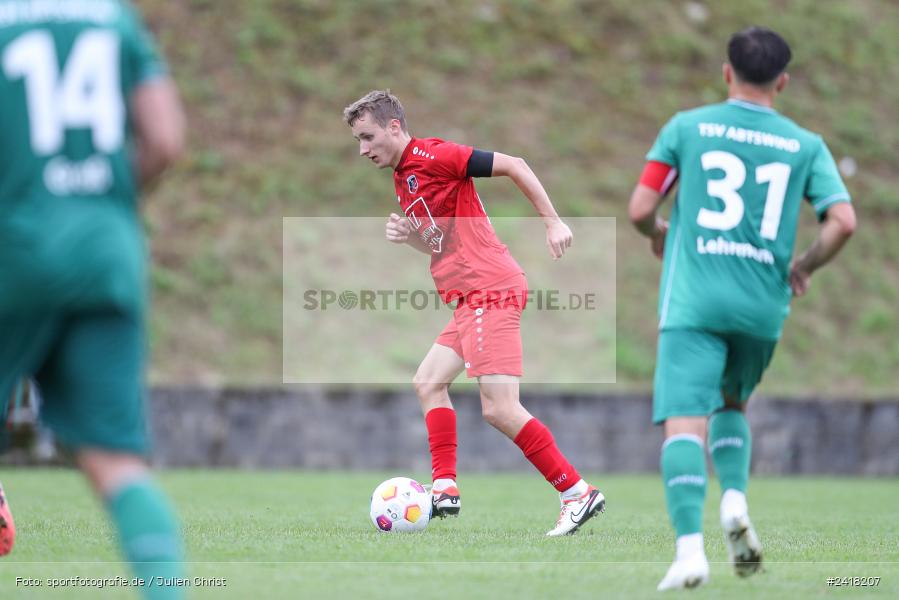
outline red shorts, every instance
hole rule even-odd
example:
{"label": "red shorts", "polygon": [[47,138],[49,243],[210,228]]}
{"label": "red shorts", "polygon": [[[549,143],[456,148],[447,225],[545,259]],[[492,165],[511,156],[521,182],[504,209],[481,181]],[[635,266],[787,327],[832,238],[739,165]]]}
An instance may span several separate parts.
{"label": "red shorts", "polygon": [[466,374],[470,378],[491,374],[509,375],[521,377],[523,373],[522,362],[522,345],[520,331],[520,321],[527,297],[527,282],[524,274],[503,284],[503,289],[474,293],[458,305],[450,321],[434,343],[453,349],[465,362]]}

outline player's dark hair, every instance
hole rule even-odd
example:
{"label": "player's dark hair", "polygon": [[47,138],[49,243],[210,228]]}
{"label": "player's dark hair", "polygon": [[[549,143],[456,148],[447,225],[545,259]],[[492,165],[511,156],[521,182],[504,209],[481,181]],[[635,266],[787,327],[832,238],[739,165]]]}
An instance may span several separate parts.
{"label": "player's dark hair", "polygon": [[783,72],[790,61],[792,56],[790,48],[786,41],[777,33],[767,28],[753,26],[734,34],[730,39],[728,45],[728,59],[740,81],[757,85],[765,85],[771,83]]}
{"label": "player's dark hair", "polygon": [[357,120],[367,113],[371,114],[372,118],[382,127],[386,127],[391,120],[395,119],[399,121],[403,131],[407,131],[407,128],[404,109],[398,98],[388,90],[375,90],[370,92],[344,109],[344,120],[351,128]]}

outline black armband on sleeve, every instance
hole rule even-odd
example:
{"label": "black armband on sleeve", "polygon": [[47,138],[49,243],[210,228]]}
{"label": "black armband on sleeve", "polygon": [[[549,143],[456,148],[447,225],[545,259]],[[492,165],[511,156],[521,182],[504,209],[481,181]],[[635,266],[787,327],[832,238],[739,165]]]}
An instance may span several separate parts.
{"label": "black armband on sleeve", "polygon": [[490,151],[486,151],[474,148],[468,162],[466,176],[469,177],[491,177],[493,168],[494,153]]}

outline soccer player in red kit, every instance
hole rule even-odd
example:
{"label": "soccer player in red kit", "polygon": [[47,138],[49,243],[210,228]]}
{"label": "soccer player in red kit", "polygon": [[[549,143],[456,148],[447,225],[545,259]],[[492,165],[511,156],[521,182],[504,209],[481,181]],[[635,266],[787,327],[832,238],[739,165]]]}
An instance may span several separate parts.
{"label": "soccer player in red kit", "polygon": [[604,507],[604,494],[584,481],[558,448],[550,431],[519,403],[519,379],[523,373],[520,319],[527,298],[527,281],[520,266],[497,237],[474,187],[472,177],[509,176],[534,207],[546,225],[546,243],[554,259],[560,258],[572,243],[572,233],[558,216],[544,188],[523,159],[477,149],[434,138],[414,138],[408,133],[403,106],[389,91],[373,91],[344,109],[344,119],[359,143],[360,155],[372,161],[378,168],[393,168],[396,193],[402,214],[390,214],[385,233],[390,242],[407,244],[431,257],[430,271],[443,302],[456,305],[453,316],[421,363],[413,380],[426,421],[432,460],[432,498],[434,516],[458,516],[461,506],[456,477],[456,416],[447,391],[452,382],[465,369],[468,377],[478,377],[484,420],[514,441],[526,457],[560,493],[562,509],[555,527],[546,534],[552,536],[571,534]]}

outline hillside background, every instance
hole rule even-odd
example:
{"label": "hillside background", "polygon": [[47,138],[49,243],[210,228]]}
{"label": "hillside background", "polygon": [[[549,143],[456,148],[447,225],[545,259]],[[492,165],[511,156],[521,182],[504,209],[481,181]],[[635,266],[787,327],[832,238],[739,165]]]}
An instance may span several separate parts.
{"label": "hillside background", "polygon": [[[147,0],[138,3],[167,56],[188,108],[191,135],[188,159],[144,202],[154,257],[151,380],[156,383],[261,384],[281,382],[281,237],[283,216],[385,216],[395,207],[390,176],[357,158],[358,149],[341,119],[342,108],[370,89],[388,87],[404,101],[413,135],[444,137],[525,157],[542,180],[563,216],[618,216],[618,389],[649,389],[653,367],[659,264],[626,222],[626,203],[658,128],[676,111],[725,98],[720,68],[728,35],[752,23],[779,30],[793,46],[792,82],[777,107],[806,127],[824,134],[836,159],[858,167],[847,180],[860,218],[859,231],[838,262],[815,276],[810,294],[797,302],[761,391],[765,393],[865,397],[896,394],[899,384],[899,156],[899,5],[886,0],[742,0],[738,2],[493,1]],[[480,181],[479,190],[492,216],[529,216],[530,206],[509,181]],[[807,209],[798,243],[807,245],[817,231],[811,209]],[[414,367],[419,349],[399,354]]]}

